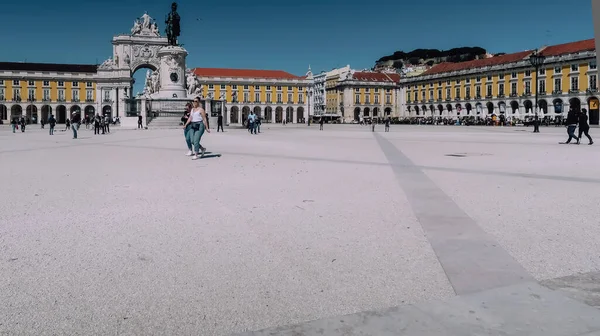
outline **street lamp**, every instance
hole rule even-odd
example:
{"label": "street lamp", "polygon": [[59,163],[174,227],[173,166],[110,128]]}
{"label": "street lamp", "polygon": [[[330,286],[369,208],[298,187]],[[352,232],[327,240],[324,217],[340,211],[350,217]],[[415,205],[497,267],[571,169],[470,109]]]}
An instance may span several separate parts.
{"label": "street lamp", "polygon": [[538,78],[539,74],[539,69],[542,64],[543,66],[543,64],[545,60],[545,56],[541,55],[536,49],[529,59],[532,66],[534,66],[536,75],[535,80],[536,78],[536,83],[535,104],[535,114],[537,117],[538,113],[538,102],[539,86],[539,82]]}
{"label": "street lamp", "polygon": [[310,126],[311,117],[310,112],[310,102],[313,92],[312,88],[308,88],[310,89],[306,89],[307,102],[308,106],[308,117],[307,126]]}

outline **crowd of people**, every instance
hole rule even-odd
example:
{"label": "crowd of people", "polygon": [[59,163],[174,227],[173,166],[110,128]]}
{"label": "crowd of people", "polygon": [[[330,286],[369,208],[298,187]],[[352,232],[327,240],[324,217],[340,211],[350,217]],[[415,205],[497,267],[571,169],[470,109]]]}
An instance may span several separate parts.
{"label": "crowd of people", "polygon": [[[566,122],[568,138],[566,142],[562,142],[559,144],[569,144],[574,139],[576,140],[576,144],[580,144],[580,141],[583,134],[588,138],[588,145],[593,145],[593,140],[589,134],[590,127],[588,121],[587,110],[582,108],[579,112],[572,109],[570,109],[567,115]],[[575,135],[575,131],[578,127],[578,136]]]}
{"label": "crowd of people", "polygon": [[[79,112],[73,112],[70,118],[65,119],[65,131],[71,130],[73,133],[73,139],[77,139],[79,129],[82,123],[84,124],[86,129],[94,128],[94,134],[105,134],[110,133],[110,124],[120,124],[119,116],[111,118],[107,115],[103,115],[97,114],[94,116],[87,115],[82,119]],[[24,116],[19,117],[21,118],[16,117],[11,119],[11,125],[13,133],[20,129],[24,133],[28,124]],[[49,135],[54,135],[57,121],[54,115],[50,115],[47,120],[43,119],[40,120],[40,125],[43,130],[47,124],[49,127]]]}

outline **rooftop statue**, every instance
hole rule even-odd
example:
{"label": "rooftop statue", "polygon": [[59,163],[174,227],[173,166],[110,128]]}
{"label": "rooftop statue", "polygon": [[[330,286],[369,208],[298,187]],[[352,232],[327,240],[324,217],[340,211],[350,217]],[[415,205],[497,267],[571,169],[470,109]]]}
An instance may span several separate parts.
{"label": "rooftop statue", "polygon": [[180,17],[177,11],[177,3],[173,2],[171,6],[171,11],[168,15],[165,21],[166,25],[165,31],[168,39],[168,44],[172,46],[177,46],[177,39],[180,35]]}

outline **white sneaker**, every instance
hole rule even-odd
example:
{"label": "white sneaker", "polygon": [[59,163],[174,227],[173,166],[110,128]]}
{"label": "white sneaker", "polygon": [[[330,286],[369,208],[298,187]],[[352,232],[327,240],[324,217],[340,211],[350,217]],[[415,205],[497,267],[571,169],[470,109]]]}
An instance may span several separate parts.
{"label": "white sneaker", "polygon": [[197,154],[196,156],[195,154],[192,158],[192,160],[197,160],[198,158]]}
{"label": "white sneaker", "polygon": [[192,151],[189,151],[184,155],[188,156],[192,156],[193,152],[192,154]]}

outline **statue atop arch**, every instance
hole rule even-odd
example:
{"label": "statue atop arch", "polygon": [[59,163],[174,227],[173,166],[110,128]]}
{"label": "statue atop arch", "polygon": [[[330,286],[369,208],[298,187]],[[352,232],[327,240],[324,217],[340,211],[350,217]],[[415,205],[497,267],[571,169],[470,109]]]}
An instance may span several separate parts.
{"label": "statue atop arch", "polygon": [[160,37],[160,33],[157,25],[154,19],[145,12],[142,17],[135,20],[132,28],[131,29],[131,35],[134,36],[138,35],[145,36],[153,36]]}
{"label": "statue atop arch", "polygon": [[177,11],[177,3],[173,2],[171,6],[171,11],[168,15],[165,21],[166,25],[165,31],[168,39],[168,44],[172,46],[177,46],[177,39],[180,35],[180,17]]}

